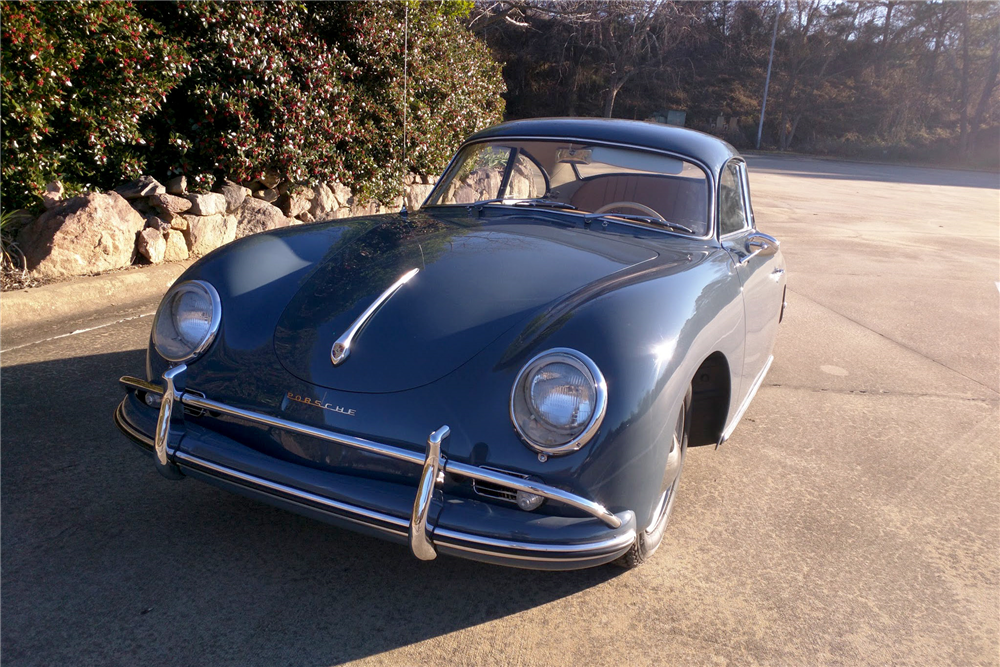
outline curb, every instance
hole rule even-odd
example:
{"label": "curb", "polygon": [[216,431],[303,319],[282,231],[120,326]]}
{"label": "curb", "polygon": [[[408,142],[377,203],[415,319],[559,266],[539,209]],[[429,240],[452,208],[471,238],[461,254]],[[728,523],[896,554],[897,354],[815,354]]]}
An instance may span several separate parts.
{"label": "curb", "polygon": [[3,293],[0,297],[0,325],[2,329],[4,349],[22,345],[33,339],[41,340],[47,335],[58,335],[75,323],[92,322],[103,314],[119,317],[133,309],[152,309],[169,287],[195,260],[188,260],[93,276],[80,277],[57,283],[24,290]]}

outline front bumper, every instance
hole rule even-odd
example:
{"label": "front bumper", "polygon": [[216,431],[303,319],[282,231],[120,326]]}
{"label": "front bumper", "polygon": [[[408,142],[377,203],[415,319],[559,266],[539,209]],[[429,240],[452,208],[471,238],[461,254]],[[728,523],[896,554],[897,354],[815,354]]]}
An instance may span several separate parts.
{"label": "front bumper", "polygon": [[[336,525],[409,545],[416,557],[427,561],[441,553],[510,566],[543,569],[580,569],[610,562],[626,552],[635,540],[635,516],[628,510],[614,514],[595,502],[545,484],[447,459],[440,450],[451,430],[445,425],[430,434],[424,454],[225,405],[184,389],[185,365],[176,366],[165,373],[163,386],[124,376],[120,381],[127,391],[161,397],[155,430],[138,424],[142,420],[130,416],[128,395],[115,412],[115,423],[124,434],[152,454],[158,470],[172,480],[189,475],[233,492]],[[284,430],[420,466],[417,487],[318,470],[270,457],[184,418],[184,407],[221,414],[265,427]],[[446,473],[538,495],[551,501],[566,504],[590,516],[575,518],[548,516],[469,499],[445,498],[440,487]]]}

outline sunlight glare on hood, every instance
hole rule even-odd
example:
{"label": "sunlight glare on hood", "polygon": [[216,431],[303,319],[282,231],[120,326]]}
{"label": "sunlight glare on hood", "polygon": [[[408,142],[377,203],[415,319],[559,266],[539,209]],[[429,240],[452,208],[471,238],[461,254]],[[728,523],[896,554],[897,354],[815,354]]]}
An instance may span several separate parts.
{"label": "sunlight glare on hood", "polygon": [[233,254],[229,263],[227,279],[231,290],[231,296],[236,297],[278,280],[307,266],[311,263],[298,256],[283,239],[269,236],[260,236],[259,238],[244,242],[239,252]]}

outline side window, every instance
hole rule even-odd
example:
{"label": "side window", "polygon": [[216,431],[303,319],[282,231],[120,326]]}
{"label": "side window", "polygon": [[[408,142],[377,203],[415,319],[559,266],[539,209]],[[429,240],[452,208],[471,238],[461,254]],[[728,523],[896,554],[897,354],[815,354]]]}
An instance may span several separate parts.
{"label": "side window", "polygon": [[511,148],[489,145],[472,147],[464,157],[458,173],[449,185],[447,191],[438,203],[451,204],[465,204],[497,198],[502,179],[511,152]]}
{"label": "side window", "polygon": [[544,197],[546,193],[546,185],[545,178],[538,166],[521,152],[516,159],[510,177],[505,197],[516,199],[527,199]]}
{"label": "side window", "polygon": [[738,163],[730,161],[723,169],[720,178],[719,208],[720,230],[721,236],[743,229],[747,224],[743,200],[743,185],[739,170]]}

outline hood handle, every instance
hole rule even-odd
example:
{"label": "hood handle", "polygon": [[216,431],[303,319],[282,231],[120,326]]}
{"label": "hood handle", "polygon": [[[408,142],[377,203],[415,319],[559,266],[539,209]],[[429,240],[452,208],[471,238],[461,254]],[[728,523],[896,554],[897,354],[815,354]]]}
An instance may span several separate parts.
{"label": "hood handle", "polygon": [[419,272],[420,268],[414,268],[404,274],[378,297],[352,324],[336,341],[331,350],[331,362],[336,366],[344,362],[350,354],[351,345],[360,331],[382,305],[401,287],[409,281]]}

